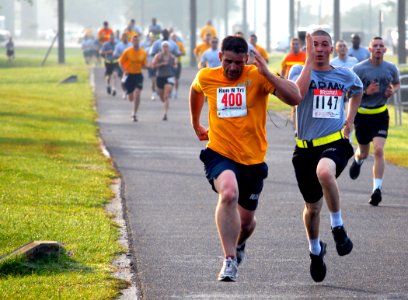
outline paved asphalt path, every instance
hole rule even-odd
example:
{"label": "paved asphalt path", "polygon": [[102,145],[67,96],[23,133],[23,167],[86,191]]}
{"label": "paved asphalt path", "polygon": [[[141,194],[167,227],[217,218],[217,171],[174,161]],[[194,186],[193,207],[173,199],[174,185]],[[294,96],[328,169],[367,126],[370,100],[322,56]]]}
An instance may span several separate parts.
{"label": "paved asphalt path", "polygon": [[[378,299],[408,299],[408,170],[387,164],[383,192],[383,201],[379,207],[371,207],[368,203],[371,187],[371,168],[374,161],[370,158],[365,162],[360,177],[354,182],[348,177],[348,167],[339,179],[341,193],[343,218],[348,232],[354,243],[354,249],[350,255],[343,257],[337,255],[331,233],[327,206],[323,207],[321,225],[321,239],[329,244],[325,261],[328,271],[324,283],[314,283],[309,274],[310,259],[302,219],[303,201],[297,187],[291,161],[294,142],[291,126],[276,114],[271,114],[273,122],[268,122],[269,149],[266,160],[269,166],[269,176],[266,180],[257,214],[258,226],[253,236],[247,243],[248,260],[239,268],[237,283],[220,283],[215,279],[222,263],[222,253],[214,222],[214,211],[217,197],[205,179],[203,168],[198,156],[205,144],[197,139],[190,125],[188,107],[188,90],[195,73],[192,69],[183,69],[178,99],[172,100],[167,122],[162,120],[163,110],[161,101],[150,101],[149,81],[146,77],[137,124],[130,121],[130,104],[119,95],[113,97],[106,94],[102,69],[95,69],[95,76],[98,122],[102,137],[123,179],[123,191],[127,222],[140,297],[144,299],[292,299],[296,298],[313,299],[351,298]],[[202,118],[206,121],[205,111]]]}

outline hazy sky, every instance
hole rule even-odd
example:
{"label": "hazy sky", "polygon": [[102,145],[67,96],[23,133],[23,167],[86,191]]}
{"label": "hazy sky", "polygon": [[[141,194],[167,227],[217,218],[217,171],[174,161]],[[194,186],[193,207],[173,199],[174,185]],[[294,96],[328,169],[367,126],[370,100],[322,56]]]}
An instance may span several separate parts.
{"label": "hazy sky", "polygon": [[[289,0],[274,0],[275,1],[270,0],[272,13],[271,16],[271,35],[272,43],[276,42],[288,36],[289,32]],[[265,0],[247,0],[247,6],[248,12],[247,14],[250,31],[254,31],[254,25],[256,26],[255,30],[259,38],[259,43],[265,44],[266,2]],[[327,13],[331,13],[333,9],[333,0],[301,0],[301,6],[311,5],[314,12],[318,14],[320,4],[321,6],[322,15],[327,15]],[[376,5],[385,1],[383,0],[340,0],[340,9],[344,11],[350,9],[354,6],[364,3],[368,3],[371,1],[372,5]],[[233,14],[231,17],[238,21],[242,19],[242,14]],[[278,6],[277,3],[281,3]],[[255,14],[255,9],[257,13]]]}
{"label": "hazy sky", "polygon": [[[270,0],[272,13],[271,14],[271,39],[273,44],[287,37],[289,33],[289,0]],[[249,26],[249,30],[257,33],[260,45],[265,44],[266,29],[265,31],[266,15],[266,0],[247,0],[247,15]],[[48,17],[55,15],[55,12],[51,11],[49,7],[49,0],[36,0],[41,8],[39,14],[40,23],[40,28],[48,28],[56,27],[56,20]],[[322,15],[332,14],[333,6],[333,0],[301,0],[301,6],[311,5],[317,16],[319,10],[319,6],[321,6]],[[340,0],[340,9],[343,11],[351,9],[352,7],[362,3],[368,3],[371,1],[372,5],[376,5],[385,1],[386,0]],[[230,14],[229,26],[231,26],[242,21],[242,11],[232,12]],[[217,24],[221,34],[223,34],[223,21],[221,24]],[[237,2],[242,5],[242,0],[238,0]],[[198,24],[199,27],[204,24]],[[294,0],[296,4],[298,0]]]}

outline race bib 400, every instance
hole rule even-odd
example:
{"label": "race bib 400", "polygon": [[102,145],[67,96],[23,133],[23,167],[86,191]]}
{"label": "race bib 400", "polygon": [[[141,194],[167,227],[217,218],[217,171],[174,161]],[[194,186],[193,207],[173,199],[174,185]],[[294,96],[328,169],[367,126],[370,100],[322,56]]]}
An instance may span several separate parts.
{"label": "race bib 400", "polygon": [[242,117],[247,115],[246,89],[246,87],[225,87],[221,88],[217,88],[217,113],[218,117],[222,118],[237,117]]}

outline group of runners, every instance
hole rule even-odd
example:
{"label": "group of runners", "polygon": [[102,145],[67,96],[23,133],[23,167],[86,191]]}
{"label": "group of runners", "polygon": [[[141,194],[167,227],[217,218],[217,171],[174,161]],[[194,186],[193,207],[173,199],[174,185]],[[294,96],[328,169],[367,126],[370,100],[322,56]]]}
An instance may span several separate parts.
{"label": "group of runners", "polygon": [[99,54],[104,60],[105,67],[106,89],[107,93],[116,97],[119,80],[122,91],[122,97],[133,103],[131,114],[131,118],[134,122],[138,121],[138,113],[140,102],[140,98],[144,80],[143,73],[144,68],[148,70],[148,76],[151,82],[151,100],[158,98],[163,102],[163,115],[162,120],[167,122],[168,118],[169,102],[171,98],[177,98],[178,83],[182,70],[181,58],[185,53],[185,49],[181,38],[174,32],[164,29],[158,24],[154,17],[148,29],[147,35],[143,36],[142,30],[135,25],[135,21],[132,19],[123,31],[118,41],[119,33],[112,30],[106,20],[103,24],[103,26],[98,32],[98,40],[101,46]]}
{"label": "group of runners", "polygon": [[[299,38],[291,39],[291,52],[282,59],[281,74],[269,71],[267,52],[257,44],[257,38],[254,33],[247,41],[240,32],[220,40],[210,22],[201,30],[202,43],[194,49],[199,70],[190,87],[189,102],[192,126],[199,140],[208,140],[206,148],[201,151],[200,158],[204,165],[207,179],[218,196],[215,218],[216,225],[224,255],[223,265],[218,275],[219,281],[236,281],[238,266],[244,261],[247,241],[256,228],[255,214],[268,170],[265,157],[267,147],[266,132],[266,119],[269,95],[272,94],[285,103],[294,107],[295,146],[292,161],[298,186],[304,201],[303,221],[309,245],[310,275],[315,282],[322,282],[327,274],[324,260],[327,244],[319,238],[320,214],[324,200],[330,213],[331,230],[338,255],[346,256],[353,250],[353,244],[345,228],[342,216],[340,194],[337,179],[346,167],[349,159],[353,157],[349,175],[353,180],[358,178],[363,162],[369,154],[371,141],[374,147],[373,188],[369,203],[376,207],[382,200],[381,192],[384,173],[384,146],[388,134],[389,118],[386,102],[399,88],[399,72],[394,64],[384,61],[386,48],[382,37],[372,37],[368,49],[360,47],[359,35],[353,35],[353,47],[348,50],[346,41],[340,40],[334,46],[330,34],[320,29],[306,35],[304,46]],[[100,51],[105,60],[108,94],[116,95],[116,72],[120,76],[125,96],[133,103],[132,120],[138,121],[137,115],[143,83],[143,69],[147,69],[151,80],[152,100],[156,98],[156,91],[164,105],[163,120],[168,120],[169,101],[173,90],[177,91],[181,68],[180,57],[186,53],[178,35],[166,29],[150,31],[142,43],[142,34],[133,29],[130,23],[121,36],[121,41],[116,43],[114,35],[106,28],[98,34],[106,39]],[[208,107],[208,129],[201,124],[201,113],[205,102]],[[355,152],[350,141],[353,126],[358,144]],[[335,48],[338,56],[331,59]]]}
{"label": "group of runners", "polygon": [[[337,253],[341,256],[349,255],[353,248],[353,244],[345,228],[342,216],[339,188],[337,179],[345,168],[350,158],[354,157],[349,172],[351,179],[355,179],[359,176],[361,165],[368,156],[371,141],[374,147],[373,188],[369,203],[376,207],[382,200],[381,190],[384,173],[384,147],[388,132],[389,119],[386,102],[399,88],[399,72],[394,64],[384,61],[386,48],[382,37],[372,37],[368,49],[359,47],[360,39],[357,35],[353,36],[353,47],[348,51],[345,41],[339,41],[335,44],[338,57],[331,61],[334,46],[330,34],[323,30],[318,29],[306,36],[303,51],[300,39],[291,39],[291,53],[282,60],[282,75],[270,71],[265,58],[244,39],[238,35],[223,38],[218,56],[221,66],[213,68],[202,68],[197,74],[191,85],[189,99],[191,124],[199,140],[208,140],[206,148],[201,151],[200,158],[204,165],[205,174],[214,191],[219,195],[215,213],[215,221],[224,256],[223,264],[218,276],[219,281],[236,281],[238,267],[246,257],[246,245],[256,226],[255,214],[265,179],[268,174],[268,167],[264,161],[267,148],[266,131],[266,118],[269,94],[273,94],[283,102],[294,107],[295,145],[292,161],[298,186],[304,201],[303,221],[309,245],[310,275],[315,282],[322,282],[326,275],[326,265],[324,261],[327,245],[319,236],[321,211],[324,200],[330,213],[330,225]],[[206,102],[208,106],[208,128],[201,123],[202,108]],[[353,124],[355,130],[358,146],[355,152],[350,141]]]}

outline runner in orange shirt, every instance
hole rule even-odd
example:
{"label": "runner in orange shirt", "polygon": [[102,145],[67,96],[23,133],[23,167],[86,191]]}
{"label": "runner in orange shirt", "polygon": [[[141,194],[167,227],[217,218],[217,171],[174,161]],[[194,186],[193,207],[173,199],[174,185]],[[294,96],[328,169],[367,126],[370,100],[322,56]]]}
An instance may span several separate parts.
{"label": "runner in orange shirt", "polygon": [[103,27],[99,29],[98,34],[98,39],[101,45],[102,45],[110,40],[110,36],[113,34],[113,30],[109,27],[109,23],[106,21],[103,22]]}
{"label": "runner in orange shirt", "polygon": [[183,43],[180,37],[178,37],[176,33],[173,32],[170,36],[170,39],[177,43],[178,48],[179,46],[180,54],[181,54],[177,59],[177,66],[175,69],[175,84],[171,97],[172,98],[176,99],[177,97],[178,88],[179,84],[179,79],[181,75],[182,67],[182,58],[186,53],[186,51]]}
{"label": "runner in orange shirt", "polygon": [[207,34],[204,41],[196,46],[193,51],[196,58],[198,64],[200,63],[201,59],[201,57],[205,51],[211,48],[211,39],[212,37],[210,33],[207,33]]}
{"label": "runner in orange shirt", "polygon": [[[305,52],[301,50],[301,43],[300,39],[295,37],[291,39],[290,46],[290,51],[284,58],[281,63],[281,75],[286,78],[288,78],[290,70],[292,66],[297,64],[304,65],[304,64],[306,60],[306,54]],[[296,135],[296,127],[295,108],[293,107],[291,111],[291,116],[290,116],[293,126]]]}
{"label": "runner in orange shirt", "polygon": [[[222,66],[215,68],[204,68],[199,71],[190,88],[190,112],[192,126],[199,140],[208,140],[206,149],[201,152],[200,158],[204,164],[207,178],[213,189],[219,195],[215,216],[216,224],[219,236],[224,253],[224,262],[218,277],[219,281],[236,281],[237,265],[245,258],[245,248],[246,242],[256,227],[255,212],[263,186],[263,182],[268,173],[268,167],[264,161],[267,149],[266,130],[266,120],[269,94],[273,93],[284,102],[290,105],[297,105],[301,99],[299,89],[295,83],[270,72],[265,61],[258,53],[254,53],[254,65],[246,65],[248,57],[248,44],[244,38],[232,36],[228,36],[223,40],[219,56]],[[206,95],[208,99],[208,129],[201,124],[200,117]]]}
{"label": "runner in orange shirt", "polygon": [[211,20],[208,20],[205,26],[202,27],[200,31],[200,36],[203,41],[205,41],[208,33],[209,34],[210,34],[212,39],[212,37],[217,37],[217,33],[215,28],[213,27],[212,22]]}
{"label": "runner in orange shirt", "polygon": [[132,119],[134,122],[138,122],[137,116],[137,112],[139,107],[141,90],[143,89],[143,78],[142,69],[147,67],[148,62],[147,59],[147,55],[146,51],[142,48],[140,48],[140,40],[137,34],[133,36],[132,41],[133,46],[125,50],[119,60],[120,65],[123,70],[124,74],[122,80],[124,84],[128,97],[129,102],[134,102],[132,113]]}
{"label": "runner in orange shirt", "polygon": [[304,65],[304,64],[306,60],[306,53],[301,50],[301,43],[300,39],[295,37],[291,39],[290,46],[290,51],[284,58],[281,63],[281,75],[285,77],[286,78],[288,78],[289,72],[292,66],[297,64]]}
{"label": "runner in orange shirt", "polygon": [[261,56],[265,59],[266,63],[269,63],[269,56],[268,52],[264,48],[257,44],[257,36],[255,34],[251,34],[250,37],[250,44],[258,51]]}

